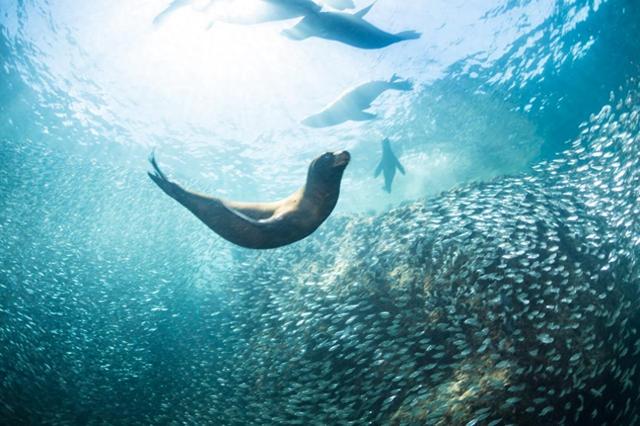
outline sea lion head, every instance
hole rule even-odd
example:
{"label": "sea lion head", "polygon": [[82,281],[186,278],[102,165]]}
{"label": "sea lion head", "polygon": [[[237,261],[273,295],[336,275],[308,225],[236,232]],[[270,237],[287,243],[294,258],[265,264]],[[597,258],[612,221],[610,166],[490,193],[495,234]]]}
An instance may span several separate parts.
{"label": "sea lion head", "polygon": [[321,155],[314,160],[309,167],[307,182],[330,184],[333,183],[339,183],[342,177],[344,171],[350,160],[350,154],[346,151],[336,152],[338,153],[327,152]]}

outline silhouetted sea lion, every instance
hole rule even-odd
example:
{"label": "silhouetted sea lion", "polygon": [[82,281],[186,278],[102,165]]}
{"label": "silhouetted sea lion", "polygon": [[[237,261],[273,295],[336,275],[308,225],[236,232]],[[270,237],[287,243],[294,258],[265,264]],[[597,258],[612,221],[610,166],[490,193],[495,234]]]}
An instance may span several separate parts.
{"label": "silhouetted sea lion", "polygon": [[412,83],[407,80],[403,80],[394,74],[389,81],[371,81],[357,86],[348,90],[321,111],[304,118],[301,123],[307,126],[316,128],[334,126],[350,120],[355,121],[364,121],[376,119],[376,115],[365,110],[371,107],[372,102],[386,90],[393,90],[408,91],[412,89]]}
{"label": "silhouetted sea lion", "polygon": [[385,184],[383,188],[386,192],[390,193],[393,180],[395,176],[396,169],[400,171],[404,176],[405,170],[390,147],[390,142],[386,137],[382,142],[382,158],[375,171],[374,177],[378,177],[381,172],[383,172]]}
{"label": "silhouetted sea lion", "polygon": [[317,37],[336,41],[363,49],[379,49],[401,41],[416,39],[420,38],[420,33],[413,31],[405,31],[395,34],[386,32],[366,21],[364,17],[374,4],[354,13],[318,11],[314,13],[309,13],[293,27],[282,31],[283,35],[293,40],[301,40],[311,37]]}
{"label": "silhouetted sea lion", "polygon": [[226,240],[246,248],[265,249],[280,247],[302,239],[314,232],[333,210],[338,200],[342,175],[350,160],[350,155],[346,150],[338,153],[326,153],[318,157],[310,164],[305,185],[297,191],[281,201],[265,203],[251,203],[231,201],[192,192],[169,180],[160,169],[153,154],[149,160],[154,170],[149,176],[163,191],[187,208],[211,229]]}

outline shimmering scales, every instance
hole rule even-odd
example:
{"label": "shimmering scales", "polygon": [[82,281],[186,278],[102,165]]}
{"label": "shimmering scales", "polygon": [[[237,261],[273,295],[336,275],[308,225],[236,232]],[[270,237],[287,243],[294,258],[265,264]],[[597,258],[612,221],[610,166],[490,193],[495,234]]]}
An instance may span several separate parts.
{"label": "shimmering scales", "polygon": [[[639,425],[640,413],[640,273],[638,260],[640,240],[640,115],[637,89],[603,109],[583,125],[571,149],[552,162],[538,165],[531,174],[467,186],[420,203],[409,203],[378,217],[331,218],[318,232],[302,243],[271,252],[225,251],[193,222],[176,227],[174,217],[158,215],[153,237],[102,224],[125,211],[132,229],[149,229],[148,201],[157,199],[118,171],[91,164],[91,175],[103,179],[83,181],[87,193],[100,198],[103,207],[91,218],[81,214],[83,206],[59,202],[76,184],[68,174],[48,167],[53,158],[1,150],[0,184],[4,189],[9,170],[41,170],[40,178],[14,186],[0,198],[4,214],[0,220],[0,418],[14,424],[394,425]],[[149,195],[123,200],[117,190],[103,192],[105,183],[114,180]],[[34,187],[48,187],[46,202],[33,196]],[[157,237],[183,246],[156,246]],[[80,163],[62,159],[71,171]],[[159,200],[152,207],[160,212],[164,207]]]}

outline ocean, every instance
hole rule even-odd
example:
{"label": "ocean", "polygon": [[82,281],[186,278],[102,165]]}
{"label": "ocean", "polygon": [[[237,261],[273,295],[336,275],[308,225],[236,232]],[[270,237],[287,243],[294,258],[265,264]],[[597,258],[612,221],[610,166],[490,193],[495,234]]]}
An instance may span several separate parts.
{"label": "ocean", "polygon": [[[634,0],[379,0],[371,3],[358,0],[252,0],[96,1],[0,0],[0,425],[637,425],[640,421],[640,5]],[[229,222],[212,224],[168,197],[148,175],[152,154],[165,178],[187,190],[235,201],[264,203],[283,199],[305,184],[311,162],[325,152],[350,152],[339,186],[339,200],[309,233],[300,232],[317,210],[304,210],[305,223],[279,221],[267,240],[285,229],[301,236],[283,247],[254,250],[228,242]],[[243,224],[229,232],[251,234],[273,223],[239,211],[231,201],[226,206]]]}

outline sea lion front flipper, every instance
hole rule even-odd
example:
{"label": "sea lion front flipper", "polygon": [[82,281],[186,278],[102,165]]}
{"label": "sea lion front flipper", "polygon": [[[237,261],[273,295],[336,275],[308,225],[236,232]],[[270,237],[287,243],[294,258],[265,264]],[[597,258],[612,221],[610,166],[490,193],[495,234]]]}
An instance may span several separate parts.
{"label": "sea lion front flipper", "polygon": [[406,174],[405,171],[404,167],[401,164],[397,158],[395,158],[395,161],[397,169],[404,175]]}
{"label": "sea lion front flipper", "polygon": [[376,168],[374,174],[374,178],[377,178],[379,176],[383,169],[383,163],[381,160],[380,162]]}
{"label": "sea lion front flipper", "polygon": [[248,203],[225,200],[224,202],[227,207],[228,208],[245,216],[250,219],[258,221],[272,217],[273,215],[280,205],[278,202],[272,203],[267,202],[263,203]]}
{"label": "sea lion front flipper", "polygon": [[368,6],[354,13],[353,12],[353,16],[359,18],[363,18],[371,9],[375,3],[375,1]]}
{"label": "sea lion front flipper", "polygon": [[286,236],[281,230],[280,221],[266,220],[255,220],[227,205],[223,200],[191,192],[186,190],[181,198],[175,198],[213,231],[226,240],[243,247],[259,249],[273,248],[292,242],[281,239]]}
{"label": "sea lion front flipper", "polygon": [[292,40],[303,40],[310,37],[311,35],[308,30],[309,26],[308,25],[308,19],[306,16],[291,28],[283,29],[280,34]]}
{"label": "sea lion front flipper", "polygon": [[303,230],[289,222],[286,217],[273,217],[257,220],[250,217],[235,209],[224,201],[216,198],[211,198],[187,191],[187,197],[182,204],[186,207],[207,226],[224,239],[242,247],[256,249],[267,249],[274,248],[289,244],[307,235],[302,234]]}
{"label": "sea lion front flipper", "polygon": [[366,121],[373,120],[377,118],[377,115],[363,111],[357,111],[352,114],[349,118],[350,120],[357,121]]}

